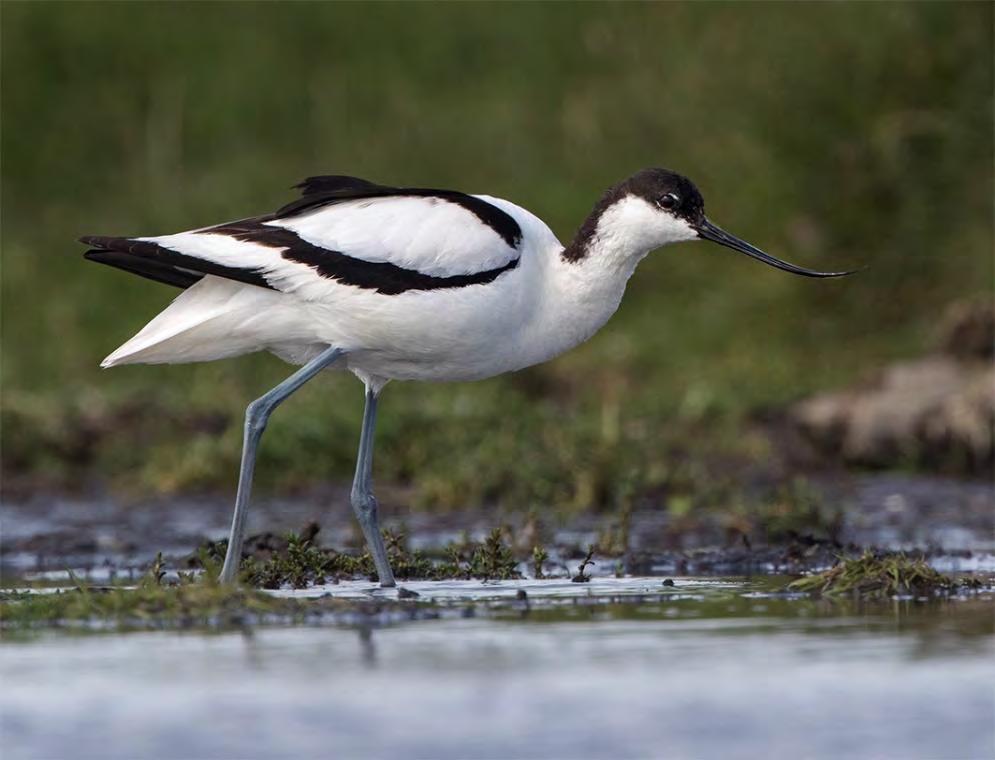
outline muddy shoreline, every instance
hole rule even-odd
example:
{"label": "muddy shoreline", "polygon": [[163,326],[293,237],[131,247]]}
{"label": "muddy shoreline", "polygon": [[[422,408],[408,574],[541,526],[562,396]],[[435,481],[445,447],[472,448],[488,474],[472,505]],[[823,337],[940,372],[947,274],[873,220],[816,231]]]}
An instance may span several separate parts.
{"label": "muddy shoreline", "polygon": [[[679,575],[748,575],[754,573],[796,573],[827,566],[840,554],[868,548],[917,552],[936,559],[944,572],[976,571],[995,564],[995,492],[986,482],[889,473],[864,474],[812,483],[822,501],[831,505],[837,515],[833,522],[796,520],[791,529],[774,532],[767,525],[745,523],[719,508],[674,512],[659,505],[639,504],[623,516],[593,512],[567,515],[530,510],[471,509],[437,514],[407,510],[402,505],[386,503],[381,510],[386,528],[405,533],[408,548],[432,553],[460,540],[479,540],[496,527],[503,527],[508,543],[525,564],[534,545],[541,544],[551,550],[550,572],[564,573],[595,544],[598,574]],[[160,551],[173,567],[181,568],[198,546],[226,537],[231,505],[227,495],[128,502],[104,495],[83,496],[42,495],[1,504],[0,572],[6,579],[72,569],[98,577],[141,573]],[[330,488],[291,498],[259,498],[250,513],[249,534],[281,536],[315,522],[322,527],[316,543],[346,551],[360,551],[361,543],[344,488]]]}

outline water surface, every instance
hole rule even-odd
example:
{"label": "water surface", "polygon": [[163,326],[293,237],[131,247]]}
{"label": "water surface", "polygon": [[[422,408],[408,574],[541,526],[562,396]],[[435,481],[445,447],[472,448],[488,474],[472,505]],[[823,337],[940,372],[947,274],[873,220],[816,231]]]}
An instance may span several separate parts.
{"label": "water surface", "polygon": [[[498,583],[407,584],[425,597],[433,595],[439,619],[387,624],[375,617],[350,626],[257,628],[219,633],[47,634],[6,641],[0,649],[0,706],[5,760],[16,758],[529,757],[803,757],[988,758],[994,756],[995,672],[991,600],[973,598],[944,602],[887,601],[882,605],[821,602],[769,593],[779,580],[682,579],[664,588],[659,578],[603,579],[586,584]],[[354,583],[317,590],[348,596],[377,595],[370,584]],[[524,585],[528,601],[516,598]]]}

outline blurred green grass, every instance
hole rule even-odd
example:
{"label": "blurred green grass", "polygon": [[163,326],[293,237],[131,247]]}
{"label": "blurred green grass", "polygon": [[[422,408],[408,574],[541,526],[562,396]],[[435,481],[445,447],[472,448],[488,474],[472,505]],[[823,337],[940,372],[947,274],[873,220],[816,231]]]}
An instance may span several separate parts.
{"label": "blurred green grass", "polygon": [[[389,183],[450,187],[507,197],[539,214],[567,241],[604,188],[643,166],[663,165],[688,174],[701,186],[714,221],[775,254],[815,268],[870,267],[846,281],[818,282],[790,277],[706,244],[676,246],[653,255],[639,268],[619,313],[589,344],[546,366],[491,381],[453,386],[395,385],[386,392],[378,437],[378,478],[410,488],[415,504],[439,507],[489,502],[611,505],[674,480],[690,485],[717,475],[686,472],[696,452],[713,448],[763,460],[767,449],[742,423],[748,412],[853,380],[877,366],[920,351],[947,302],[992,291],[992,5],[987,3],[327,4],[297,3],[28,3],[2,4],[2,395],[4,474],[72,488],[100,483],[144,493],[230,486],[236,470],[244,405],[289,373],[285,364],[263,354],[204,365],[98,370],[98,361],[134,333],[175,295],[172,289],[82,262],[80,234],[157,234],[269,211],[293,196],[288,186],[313,173],[347,173]],[[350,476],[361,410],[360,386],[348,376],[318,380],[279,411],[266,435],[257,480],[261,490],[287,489]]]}

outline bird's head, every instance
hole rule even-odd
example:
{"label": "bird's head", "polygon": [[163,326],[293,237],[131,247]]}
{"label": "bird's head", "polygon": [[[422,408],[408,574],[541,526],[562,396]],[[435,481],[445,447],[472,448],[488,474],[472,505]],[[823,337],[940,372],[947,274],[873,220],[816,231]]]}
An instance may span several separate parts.
{"label": "bird's head", "polygon": [[671,243],[703,239],[738,251],[784,271],[810,277],[839,277],[852,272],[821,272],[800,267],[781,260],[722,230],[705,216],[703,197],[691,180],[667,169],[651,168],[642,170],[608,191],[592,215],[586,234],[583,227],[575,246],[604,236],[625,238],[636,249],[644,253]]}

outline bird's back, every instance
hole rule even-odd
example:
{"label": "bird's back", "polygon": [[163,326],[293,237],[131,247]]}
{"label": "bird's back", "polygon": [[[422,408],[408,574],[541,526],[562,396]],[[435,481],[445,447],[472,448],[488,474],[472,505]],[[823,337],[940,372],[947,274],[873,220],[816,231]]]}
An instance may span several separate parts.
{"label": "bird's back", "polygon": [[467,379],[495,374],[521,362],[522,337],[542,298],[543,259],[560,246],[548,227],[530,213],[504,200],[440,190],[388,188],[352,178],[331,177],[306,180],[303,197],[273,214],[171,235],[134,238],[84,237],[94,247],[88,257],[186,290],[135,337],[105,359],[104,365],[203,361],[270,349],[289,361],[302,362],[324,345],[337,345],[349,353],[348,363],[388,377],[419,379]]}

